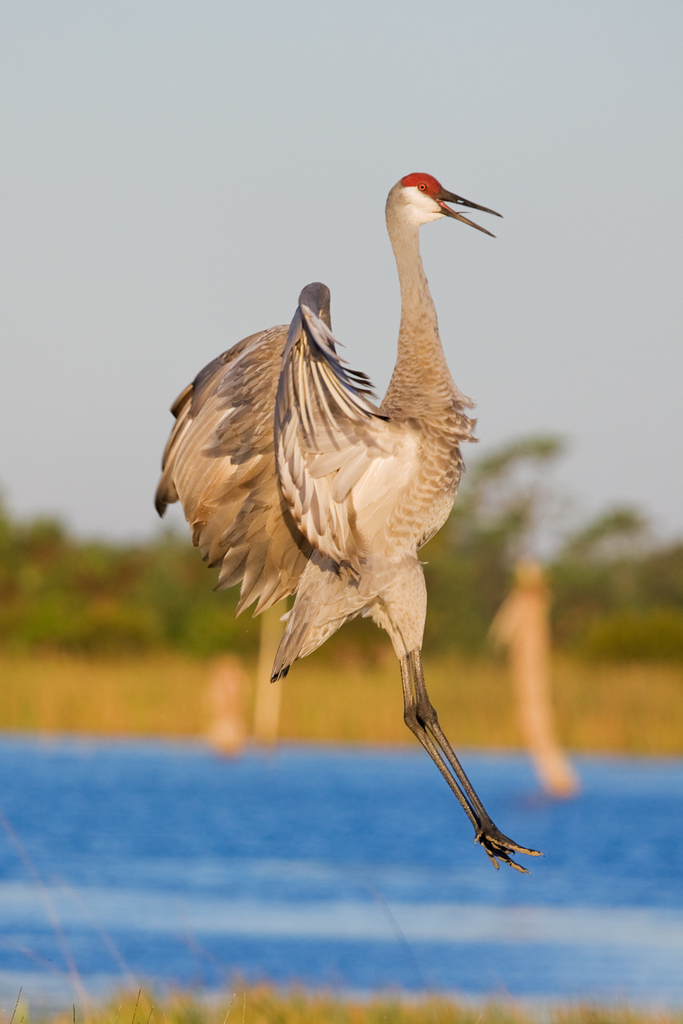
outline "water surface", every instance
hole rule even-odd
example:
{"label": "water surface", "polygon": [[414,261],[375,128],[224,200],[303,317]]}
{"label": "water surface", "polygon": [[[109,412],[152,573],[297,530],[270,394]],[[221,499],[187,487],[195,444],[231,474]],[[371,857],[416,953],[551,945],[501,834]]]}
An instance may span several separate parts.
{"label": "water surface", "polygon": [[214,987],[235,976],[358,990],[392,987],[518,997],[616,999],[683,1004],[683,761],[648,759],[578,758],[584,791],[576,801],[552,802],[541,799],[525,757],[470,754],[462,758],[487,808],[503,832],[547,854],[543,860],[527,861],[531,875],[494,869],[472,841],[472,828],[426,755],[416,752],[291,747],[226,761],[197,744],[5,738],[0,741],[1,806],[15,838],[0,829],[0,992],[4,1006],[22,983],[29,995],[71,998],[68,962],[74,963],[87,990],[140,980]]}

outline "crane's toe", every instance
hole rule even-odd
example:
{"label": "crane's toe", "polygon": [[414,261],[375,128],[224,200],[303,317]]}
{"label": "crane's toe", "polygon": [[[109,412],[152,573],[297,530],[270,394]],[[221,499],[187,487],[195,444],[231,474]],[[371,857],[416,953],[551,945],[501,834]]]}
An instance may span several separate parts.
{"label": "crane's toe", "polygon": [[527,869],[512,859],[511,853],[522,853],[534,857],[543,856],[542,852],[520,846],[506,836],[490,820],[482,824],[475,837],[475,843],[481,844],[489,857],[495,868],[499,868],[499,861],[507,864],[521,873],[528,873]]}

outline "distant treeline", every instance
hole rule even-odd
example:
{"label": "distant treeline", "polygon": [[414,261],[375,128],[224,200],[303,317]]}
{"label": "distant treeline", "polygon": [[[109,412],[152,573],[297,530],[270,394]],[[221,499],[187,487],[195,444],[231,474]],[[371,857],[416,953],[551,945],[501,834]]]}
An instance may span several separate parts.
{"label": "distant treeline", "polygon": [[[66,651],[108,655],[169,648],[203,658],[228,650],[250,657],[258,647],[259,623],[248,611],[235,620],[236,591],[213,592],[215,577],[186,539],[167,532],[143,546],[77,540],[64,526],[49,517],[18,523],[0,509],[0,642],[6,649]],[[517,441],[478,463],[466,476],[450,521],[422,551],[430,594],[425,646],[428,653],[485,653],[489,624],[510,586],[515,562],[530,554],[551,525],[558,506],[547,486],[547,469],[563,450],[559,439],[536,437]],[[622,507],[608,512],[565,538],[547,568],[553,596],[553,629],[556,646],[589,658],[683,660],[683,542],[663,546],[652,541],[647,524],[636,511]],[[327,644],[330,655],[375,658],[386,646],[386,637],[369,622],[356,619]]]}

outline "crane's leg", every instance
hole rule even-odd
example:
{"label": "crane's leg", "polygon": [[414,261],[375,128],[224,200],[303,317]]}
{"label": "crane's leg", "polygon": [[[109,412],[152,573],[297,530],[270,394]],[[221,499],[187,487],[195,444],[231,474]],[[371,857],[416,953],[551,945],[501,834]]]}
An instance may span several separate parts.
{"label": "crane's leg", "polygon": [[429,698],[424,679],[421,661],[420,649],[416,648],[401,660],[401,670],[404,700],[404,720],[419,741],[424,746],[467,814],[475,830],[475,842],[481,844],[497,869],[499,859],[522,873],[527,870],[514,861],[509,854],[516,852],[536,856],[542,855],[537,851],[520,846],[500,832],[487,813],[439,724],[437,714]]}

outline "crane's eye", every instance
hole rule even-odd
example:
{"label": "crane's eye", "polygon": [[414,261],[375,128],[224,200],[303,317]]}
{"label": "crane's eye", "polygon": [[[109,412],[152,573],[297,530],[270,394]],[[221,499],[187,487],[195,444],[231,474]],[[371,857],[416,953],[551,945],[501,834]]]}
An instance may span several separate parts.
{"label": "crane's eye", "polygon": [[427,191],[427,185],[425,182],[421,182],[417,186],[419,190],[423,192]]}

